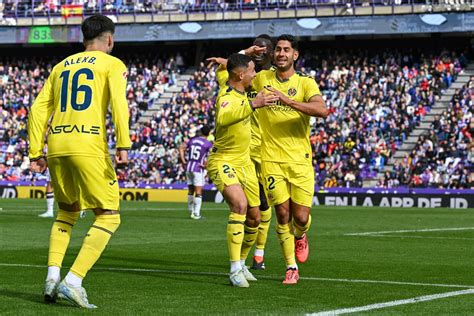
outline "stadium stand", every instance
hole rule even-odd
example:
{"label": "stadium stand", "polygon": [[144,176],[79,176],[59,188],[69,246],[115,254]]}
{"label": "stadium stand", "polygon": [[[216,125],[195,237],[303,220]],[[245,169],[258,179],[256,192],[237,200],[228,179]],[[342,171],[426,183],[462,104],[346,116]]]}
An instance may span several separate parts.
{"label": "stadium stand", "polygon": [[471,77],[468,83],[461,88],[456,90],[446,110],[431,123],[429,135],[423,135],[419,137],[415,147],[410,154],[406,154],[401,163],[396,163],[392,171],[387,173],[380,179],[379,187],[396,187],[401,184],[412,187],[461,189],[474,187],[474,179],[472,173],[474,169],[474,145],[472,132],[474,128],[473,111],[474,83],[474,77]]}
{"label": "stadium stand", "polygon": [[[298,63],[298,68],[315,77],[326,99],[331,113],[326,121],[314,121],[311,137],[317,185],[323,187],[361,187],[364,180],[378,178],[380,173],[388,170],[390,175],[379,186],[412,185],[416,172],[394,174],[400,164],[393,159],[394,154],[440,98],[466,65],[466,59],[463,54],[444,52],[437,55],[429,55],[420,53],[384,51],[375,53],[359,50],[341,52],[328,49],[315,55],[305,54]],[[213,99],[216,93],[215,69],[209,69],[202,64],[185,75],[181,74],[185,69],[182,57],[175,56],[164,62],[153,57],[131,58],[126,59],[129,69],[129,84],[127,90],[131,116],[132,150],[130,154],[131,163],[127,169],[118,170],[119,180],[126,186],[184,183],[184,170],[178,159],[178,146],[204,124],[213,125]],[[25,154],[27,146],[26,135],[26,119],[29,107],[51,69],[52,61],[47,63],[42,60],[16,60],[12,58],[3,61],[0,67],[0,106],[2,113],[0,136],[2,151],[0,158],[0,180],[33,180]],[[110,149],[114,147],[114,136],[109,128],[107,137]],[[384,168],[388,162],[394,163],[394,172]],[[467,112],[472,111],[472,104],[466,102]]]}
{"label": "stadium stand", "polygon": [[[456,10],[468,11],[472,9],[472,2],[464,0],[331,0],[318,1],[314,0],[266,0],[262,1],[250,0],[227,1],[223,0],[101,0],[69,0],[65,1],[51,0],[7,0],[0,2],[0,21],[5,20],[32,17],[46,17],[50,18],[80,16],[85,16],[97,13],[113,16],[128,15],[135,16],[139,15],[192,14],[186,18],[193,20],[192,13],[236,12],[256,11],[260,12],[280,10],[287,11],[300,11],[299,15],[311,16],[326,15],[369,14],[401,14],[434,11],[438,12]],[[263,14],[260,18],[266,18]],[[347,10],[337,10],[342,8]]]}

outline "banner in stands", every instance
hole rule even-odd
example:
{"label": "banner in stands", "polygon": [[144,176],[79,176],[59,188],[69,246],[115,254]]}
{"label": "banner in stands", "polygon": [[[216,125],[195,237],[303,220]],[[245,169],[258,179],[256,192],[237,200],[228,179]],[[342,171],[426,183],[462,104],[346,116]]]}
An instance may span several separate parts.
{"label": "banner in stands", "polygon": [[[450,208],[457,209],[474,208],[474,190],[417,189],[399,188],[395,189],[339,188],[334,188],[323,191],[317,191],[313,199],[313,205],[342,206],[382,207],[421,208]],[[166,186],[157,186],[157,188],[120,188],[120,195],[122,200],[133,201],[176,202],[187,202],[187,190],[184,189],[185,185],[168,185]],[[41,199],[45,198],[45,186],[23,186],[0,185],[0,198],[32,198]],[[211,186],[206,186],[203,195],[203,200],[207,202],[224,203],[223,196]]]}
{"label": "banner in stands", "polygon": [[[146,189],[120,188],[120,196],[122,200],[131,201],[147,201],[170,202],[179,202],[186,201],[187,197],[187,190],[163,189]],[[0,186],[0,198],[28,198],[41,199],[45,198],[46,190],[44,186]]]}
{"label": "banner in stands", "polygon": [[[411,14],[381,15],[307,18],[297,19],[269,19],[206,21],[178,23],[151,23],[117,24],[115,35],[115,42],[177,41],[219,39],[242,38],[251,38],[264,33],[274,36],[285,33],[294,34],[301,36],[317,36],[321,37],[343,35],[408,34],[462,32],[474,31],[474,12],[460,12],[456,13],[424,14]],[[83,41],[79,25],[40,26],[0,27],[0,43],[77,43]],[[70,5],[68,9],[62,13],[70,16],[78,13],[80,9]]]}
{"label": "banner in stands", "polygon": [[[377,189],[343,189],[333,189],[323,192],[316,192],[313,201],[313,205],[340,206],[386,207],[416,208],[453,208],[457,209],[474,208],[474,190],[441,190],[419,189],[414,190],[402,189],[397,190]],[[205,190],[203,196],[204,201],[220,203],[224,202],[223,196],[217,191]]]}

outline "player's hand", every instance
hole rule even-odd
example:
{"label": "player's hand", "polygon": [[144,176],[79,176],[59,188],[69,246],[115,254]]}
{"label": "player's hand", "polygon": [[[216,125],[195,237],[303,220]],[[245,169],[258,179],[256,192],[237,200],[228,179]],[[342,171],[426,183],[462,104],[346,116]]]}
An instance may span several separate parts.
{"label": "player's hand", "polygon": [[291,104],[292,100],[287,96],[281,92],[270,86],[264,88],[269,91],[277,96],[278,96],[278,100],[279,100],[283,103],[287,105],[291,106]]}
{"label": "player's hand", "polygon": [[223,65],[225,68],[227,65],[227,59],[220,57],[211,57],[206,59],[206,61],[209,63],[207,67],[210,68],[211,68],[215,65]]}
{"label": "player's hand", "polygon": [[127,165],[129,161],[128,158],[128,151],[126,150],[118,150],[116,151],[115,160],[116,164],[120,166],[120,165],[122,166]]}
{"label": "player's hand", "polygon": [[254,57],[257,55],[259,55],[266,52],[266,47],[262,47],[255,45],[252,46],[244,50],[245,54],[246,55],[250,57]]}
{"label": "player's hand", "polygon": [[41,173],[45,172],[45,171],[47,167],[47,162],[45,158],[43,157],[40,158],[40,159],[33,161],[31,161],[30,165],[30,169],[34,172]]}
{"label": "player's hand", "polygon": [[263,90],[261,90],[256,96],[252,103],[253,108],[258,108],[266,106],[273,105],[275,101],[279,101],[279,97],[275,94],[274,93]]}

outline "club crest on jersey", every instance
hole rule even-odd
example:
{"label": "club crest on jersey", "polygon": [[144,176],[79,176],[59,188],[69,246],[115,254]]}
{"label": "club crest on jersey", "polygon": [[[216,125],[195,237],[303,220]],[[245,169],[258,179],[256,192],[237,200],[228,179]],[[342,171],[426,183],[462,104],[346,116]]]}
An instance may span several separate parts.
{"label": "club crest on jersey", "polygon": [[293,97],[291,96],[295,96],[297,94],[297,90],[294,88],[289,88],[288,91],[288,96]]}
{"label": "club crest on jersey", "polygon": [[221,103],[221,108],[225,108],[229,103],[228,101],[225,101]]}

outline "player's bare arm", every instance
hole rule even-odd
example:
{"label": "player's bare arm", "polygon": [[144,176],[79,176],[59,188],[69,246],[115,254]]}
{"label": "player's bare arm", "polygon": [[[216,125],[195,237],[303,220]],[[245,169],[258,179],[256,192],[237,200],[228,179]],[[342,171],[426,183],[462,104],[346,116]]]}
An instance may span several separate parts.
{"label": "player's bare arm", "polygon": [[320,95],[316,95],[310,98],[309,102],[298,102],[289,98],[288,96],[277,90],[272,87],[266,87],[267,90],[277,95],[280,101],[285,104],[305,114],[316,117],[326,118],[329,113],[324,100]]}
{"label": "player's bare arm", "polygon": [[218,57],[211,57],[206,59],[206,60],[209,64],[208,63],[208,68],[212,68],[215,65],[220,65],[225,69],[227,65],[227,60],[226,58]]}
{"label": "player's bare arm", "polygon": [[252,58],[259,54],[266,53],[267,49],[266,47],[262,47],[255,45],[252,46],[244,50],[244,54]]}
{"label": "player's bare arm", "polygon": [[184,143],[180,145],[179,150],[180,159],[182,164],[186,164],[185,153],[185,147]]}

